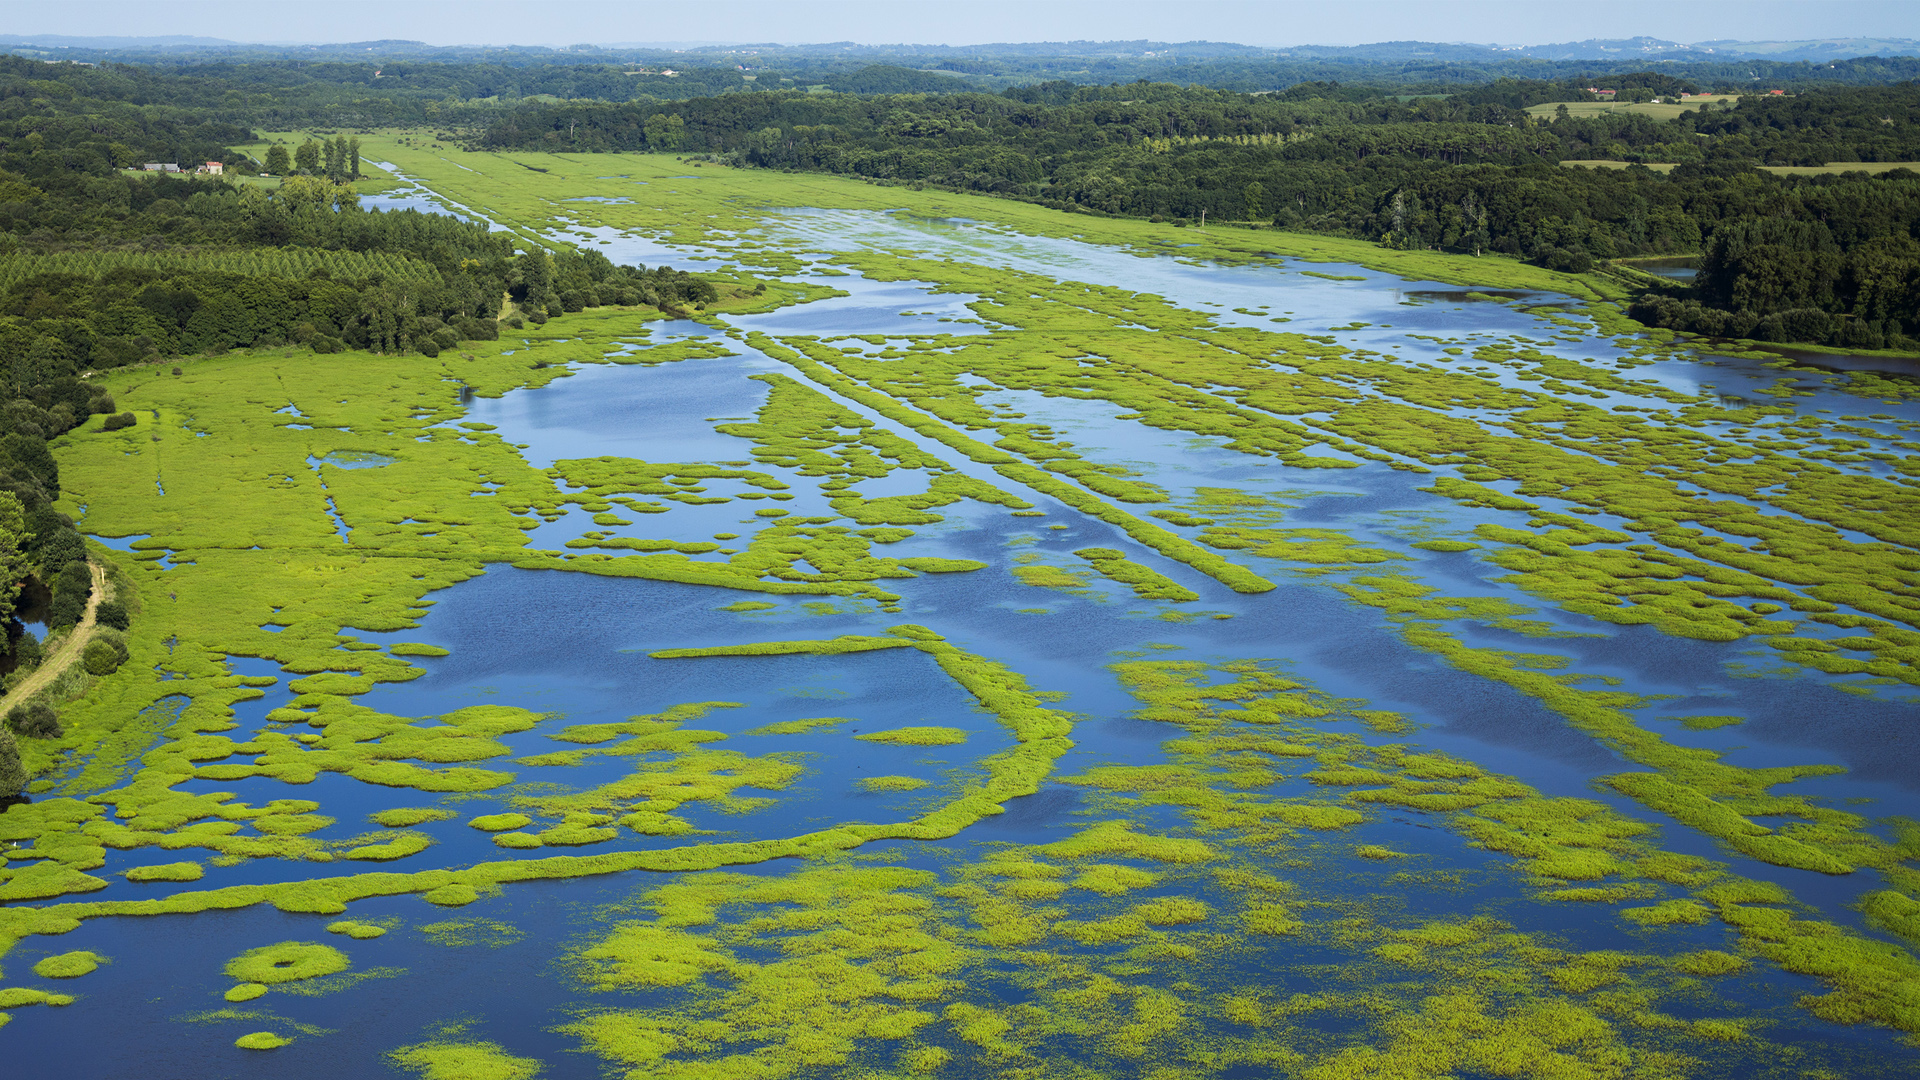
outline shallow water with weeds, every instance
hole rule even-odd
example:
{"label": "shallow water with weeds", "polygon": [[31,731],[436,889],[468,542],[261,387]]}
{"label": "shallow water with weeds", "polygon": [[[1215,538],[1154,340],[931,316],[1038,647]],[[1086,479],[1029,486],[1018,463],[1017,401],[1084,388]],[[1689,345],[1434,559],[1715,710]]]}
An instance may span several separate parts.
{"label": "shallow water with weeds", "polygon": [[1902,375],[1642,332],[1598,280],[1282,233],[1182,230],[813,177],[687,168],[669,159],[430,153],[374,141],[390,172],[521,235],[714,274],[722,300],[689,320],[600,307],[429,358],[266,352],[106,377],[142,422],[124,433],[87,426],[56,444],[69,509],[135,598],[129,663],[65,707],[66,737],[26,744],[38,791],[0,816],[0,1039],[43,1075],[845,1077],[1898,1076],[1920,1064],[1920,770],[1913,728],[1920,647],[1913,386]]}

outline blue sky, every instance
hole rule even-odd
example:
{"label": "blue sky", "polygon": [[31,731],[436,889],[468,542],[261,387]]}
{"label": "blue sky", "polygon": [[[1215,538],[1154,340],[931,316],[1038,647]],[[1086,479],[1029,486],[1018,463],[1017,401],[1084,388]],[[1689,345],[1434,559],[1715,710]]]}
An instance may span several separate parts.
{"label": "blue sky", "polygon": [[139,35],[188,34],[255,42],[338,41],[402,38],[441,44],[550,44],[689,41],[971,44],[981,42],[1137,39],[1231,41],[1257,45],[1348,44],[1398,40],[1531,44],[1642,34],[1677,41],[1920,36],[1920,3],[1915,0],[1661,0],[1601,0],[1579,4],[1540,0],[1239,0],[842,0],[423,0],[0,0],[0,34]]}

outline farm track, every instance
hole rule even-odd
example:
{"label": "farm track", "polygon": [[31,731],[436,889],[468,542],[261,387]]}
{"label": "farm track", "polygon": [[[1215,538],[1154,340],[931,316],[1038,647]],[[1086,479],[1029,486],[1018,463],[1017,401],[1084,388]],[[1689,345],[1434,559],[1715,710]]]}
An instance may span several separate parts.
{"label": "farm track", "polygon": [[103,601],[106,587],[106,578],[101,565],[88,561],[92,579],[92,593],[83,617],[57,652],[44,659],[39,667],[0,701],[0,717],[13,708],[30,700],[66,670],[82,653],[89,642],[96,623],[97,606]]}

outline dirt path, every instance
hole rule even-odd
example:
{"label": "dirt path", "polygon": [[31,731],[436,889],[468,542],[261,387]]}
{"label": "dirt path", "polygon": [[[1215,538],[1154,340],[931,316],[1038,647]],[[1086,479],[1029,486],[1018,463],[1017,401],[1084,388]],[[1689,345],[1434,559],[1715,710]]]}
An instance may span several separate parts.
{"label": "dirt path", "polygon": [[0,701],[0,718],[16,706],[24,703],[41,691],[78,659],[90,640],[96,621],[96,609],[105,596],[106,578],[101,566],[90,561],[89,566],[92,577],[92,593],[83,617],[59,649],[53,654],[45,657],[39,667]]}

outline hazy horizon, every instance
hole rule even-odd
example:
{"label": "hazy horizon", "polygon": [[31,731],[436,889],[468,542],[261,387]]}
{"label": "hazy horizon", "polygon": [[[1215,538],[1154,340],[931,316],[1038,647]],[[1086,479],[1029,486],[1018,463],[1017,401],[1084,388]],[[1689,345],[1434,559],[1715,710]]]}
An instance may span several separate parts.
{"label": "hazy horizon", "polygon": [[[321,7],[221,0],[70,0],[57,4],[0,0],[0,36],[143,37],[191,36],[262,45],[330,44],[387,39],[414,40],[437,46],[606,44],[630,47],[684,48],[757,44],[974,45],[1085,41],[1219,42],[1265,47],[1338,46],[1410,41],[1522,47],[1599,38],[1651,37],[1674,42],[1819,40],[1870,37],[1920,38],[1920,4],[1882,0],[1759,0],[1743,3],[1708,0],[1686,6],[1630,0],[1605,5],[1544,7],[1529,0],[1363,0],[1336,4],[1269,0],[1192,0],[1186,3],[1071,0],[984,0],[971,4],[837,0],[794,2],[686,0],[671,7],[593,0],[558,0],[541,5],[532,20],[525,5],[495,0],[349,0]],[[738,33],[715,35],[716,16]]]}

